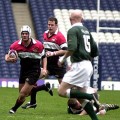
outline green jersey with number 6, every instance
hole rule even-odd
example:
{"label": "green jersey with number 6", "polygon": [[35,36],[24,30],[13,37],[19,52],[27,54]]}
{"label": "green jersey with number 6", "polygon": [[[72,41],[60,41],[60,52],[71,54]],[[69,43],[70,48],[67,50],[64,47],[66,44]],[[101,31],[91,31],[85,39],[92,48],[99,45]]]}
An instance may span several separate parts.
{"label": "green jersey with number 6", "polygon": [[71,61],[72,63],[77,62],[79,62],[85,60],[90,60],[95,57],[98,56],[98,48],[96,43],[93,38],[91,34],[86,27],[82,26],[82,24],[78,25],[73,25],[72,28],[69,29],[67,35],[68,49],[69,51],[73,51],[73,53],[71,57]]}

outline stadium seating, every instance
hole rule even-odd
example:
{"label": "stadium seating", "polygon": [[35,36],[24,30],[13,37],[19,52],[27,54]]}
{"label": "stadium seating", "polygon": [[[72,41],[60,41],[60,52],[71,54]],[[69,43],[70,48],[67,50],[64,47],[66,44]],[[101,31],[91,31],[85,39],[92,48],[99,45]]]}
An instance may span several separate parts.
{"label": "stadium seating", "polygon": [[[9,78],[13,77],[14,78],[16,74],[16,78],[18,78],[19,72],[18,72],[14,75],[15,74],[11,74],[13,73],[11,72],[18,71],[19,67],[19,64],[18,63],[11,65],[13,64],[9,64],[9,65],[5,62],[4,57],[5,55],[8,51],[10,44],[17,39],[18,39],[17,33],[16,30],[16,26],[15,26],[13,14],[11,5],[11,1],[9,0],[1,0],[0,3],[0,19],[1,17],[0,24],[0,55],[1,53],[0,68],[1,68],[0,71],[0,77],[5,78]],[[15,68],[12,70],[10,69]]]}
{"label": "stadium seating", "polygon": [[[100,54],[102,54],[102,76],[102,80],[106,80],[108,77],[112,77],[113,80],[120,80],[120,78],[118,74],[118,70],[115,65],[116,65],[119,60],[119,53],[118,55],[116,48],[117,50],[116,44],[120,43],[120,36],[119,31],[113,30],[100,30],[100,32],[97,36],[96,30],[97,10],[97,1],[95,0],[82,0],[84,1],[76,0],[66,0],[68,1],[60,0],[52,0],[50,3],[49,0],[39,1],[40,0],[33,1],[35,0],[30,0],[29,2],[32,13],[33,18],[37,35],[37,36],[41,41],[42,39],[42,35],[41,35],[47,28],[46,24],[47,20],[47,18],[54,14],[55,17],[58,18],[58,22],[59,28],[63,33],[66,37],[66,33],[67,31],[70,27],[69,14],[72,9],[79,9],[83,11],[84,20],[84,24],[91,32],[96,41],[100,44],[99,45]],[[118,0],[109,0],[109,5],[107,0],[102,0],[100,6],[99,17],[100,15],[100,26],[103,27],[116,27],[120,28],[120,24],[119,26],[120,20],[120,15],[119,8],[120,10],[119,4],[120,6],[120,1]],[[51,12],[51,15],[48,15],[48,13],[50,14]],[[115,3],[118,2],[118,4]],[[40,11],[42,12],[37,12]],[[45,8],[44,6],[45,4]],[[35,16],[36,14],[36,18]],[[38,30],[39,28],[39,32]]]}
{"label": "stadium seating", "polygon": [[[91,32],[94,39],[98,42],[100,53],[102,57],[101,64],[101,78],[102,80],[106,80],[111,76],[112,80],[116,81],[120,80],[120,75],[119,77],[120,69],[120,62],[119,64],[120,58],[120,30],[100,30],[99,34],[96,33],[97,7],[97,0],[50,0],[52,1],[46,0],[29,0],[29,5],[31,12],[35,30],[36,32],[37,39],[41,40],[42,42],[42,36],[43,32],[47,29],[47,20],[50,16],[54,16],[59,19],[58,20],[59,29],[62,31],[66,38],[66,33],[67,31],[70,27],[69,14],[72,9],[78,9],[83,11],[84,20],[84,24]],[[1,17],[0,24],[0,41],[4,41],[5,42],[0,42],[0,51],[2,56],[1,58],[0,67],[4,69],[0,69],[0,76],[8,78],[9,77],[14,77],[14,78],[18,77],[19,69],[19,63],[11,65],[12,64],[6,64],[4,60],[4,55],[7,51],[9,46],[14,40],[18,38],[16,31],[12,10],[10,2],[10,0],[1,0],[0,3],[0,19]],[[101,0],[100,7],[99,15],[100,21],[100,26],[103,27],[115,27],[120,28],[120,0]]]}

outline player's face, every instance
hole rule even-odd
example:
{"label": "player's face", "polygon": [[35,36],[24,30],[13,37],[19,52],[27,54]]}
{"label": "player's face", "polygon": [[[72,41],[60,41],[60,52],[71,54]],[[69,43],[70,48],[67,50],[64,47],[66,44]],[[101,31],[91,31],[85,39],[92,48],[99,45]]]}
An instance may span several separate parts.
{"label": "player's face", "polygon": [[56,23],[55,25],[55,21],[48,21],[48,27],[49,33],[51,33],[52,34],[56,32],[54,31],[56,31],[58,27]]}
{"label": "player's face", "polygon": [[79,101],[77,100],[76,99],[76,103],[74,107],[71,108],[79,110],[81,107],[81,105]]}
{"label": "player's face", "polygon": [[22,32],[21,35],[22,41],[27,42],[29,39],[29,33],[27,32]]}

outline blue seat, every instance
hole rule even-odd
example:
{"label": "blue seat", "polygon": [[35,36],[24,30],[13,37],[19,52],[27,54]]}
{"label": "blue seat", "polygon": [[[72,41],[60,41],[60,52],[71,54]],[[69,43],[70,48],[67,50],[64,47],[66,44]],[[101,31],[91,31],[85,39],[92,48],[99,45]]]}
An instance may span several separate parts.
{"label": "blue seat", "polygon": [[9,47],[12,42],[12,37],[17,36],[16,28],[14,20],[13,13],[12,9],[11,2],[10,0],[0,0],[0,42],[2,41],[2,43],[0,43],[0,52],[1,52],[0,55],[1,53],[0,68],[1,66],[0,72],[1,70],[0,75],[2,75],[2,77],[9,78],[11,77],[10,74],[9,64],[5,62],[5,58],[4,60],[5,55],[8,51]]}
{"label": "blue seat", "polygon": [[[52,0],[50,3],[49,0],[41,0],[43,1],[35,0],[29,0],[30,7],[34,23],[34,25],[37,37],[40,40],[42,40],[42,34],[47,28],[47,19],[52,15],[55,8],[64,9],[62,8],[69,9],[74,9],[91,10],[97,10],[97,1],[95,0],[66,0],[68,1],[62,0]],[[117,66],[114,66],[119,63],[120,52],[120,45],[116,47],[116,44],[100,43],[99,46],[99,50],[101,55],[102,53],[102,62],[101,66],[103,75],[102,74],[102,79],[106,79],[111,76],[109,75],[112,74],[115,81],[118,77],[115,75],[114,74],[120,69],[116,69]],[[100,6],[101,10],[119,10],[120,8],[119,6],[118,8],[120,1],[118,0],[109,0],[109,4],[108,5],[108,0],[101,0]],[[84,20],[84,25],[92,32],[96,32],[96,20]],[[106,27],[108,26],[112,27],[119,26],[119,22],[115,21],[116,22],[112,21],[101,20],[100,22],[100,26]],[[105,33],[106,32],[111,32],[111,30],[99,30]],[[112,30],[112,32],[116,32],[115,30]],[[112,71],[113,73],[113,74],[109,72]],[[43,6],[46,5],[45,7]],[[118,32],[120,31],[116,31]],[[114,70],[115,72],[113,72]]]}

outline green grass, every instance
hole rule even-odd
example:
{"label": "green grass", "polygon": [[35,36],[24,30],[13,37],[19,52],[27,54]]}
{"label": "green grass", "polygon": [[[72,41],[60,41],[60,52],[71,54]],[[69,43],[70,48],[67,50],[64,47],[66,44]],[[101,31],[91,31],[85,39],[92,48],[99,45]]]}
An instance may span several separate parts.
{"label": "green grass", "polygon": [[[37,100],[38,106],[37,105],[36,109],[30,109],[24,110],[21,108],[19,108],[17,112],[13,115],[9,114],[8,112],[9,110],[14,104],[18,95],[18,89],[12,88],[0,88],[0,120],[80,120],[90,120],[90,117],[86,115],[86,116],[73,115],[67,114],[67,98],[62,98],[57,95],[57,91],[58,90],[54,89],[54,95],[53,97],[48,94],[48,93],[44,91],[38,92],[37,96]],[[101,91],[99,92],[100,96],[100,99],[101,103],[110,103],[119,104],[120,102],[120,92],[118,91]],[[118,110],[108,111],[106,115],[102,116],[99,116],[99,120],[119,120],[120,118],[120,109],[116,109]],[[27,97],[25,104],[28,100],[29,102],[29,97]]]}

